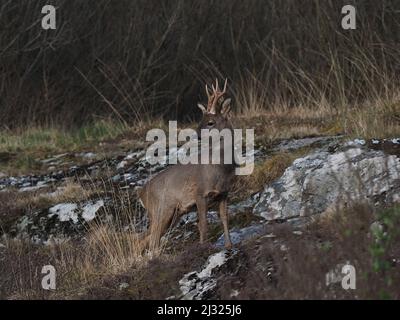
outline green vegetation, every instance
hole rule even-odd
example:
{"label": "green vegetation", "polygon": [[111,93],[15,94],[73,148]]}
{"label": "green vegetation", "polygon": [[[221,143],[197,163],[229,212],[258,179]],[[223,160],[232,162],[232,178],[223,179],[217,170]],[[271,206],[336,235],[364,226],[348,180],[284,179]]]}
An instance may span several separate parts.
{"label": "green vegetation", "polygon": [[42,165],[39,160],[54,156],[58,154],[83,151],[95,152],[100,149],[99,143],[113,139],[125,133],[133,131],[132,129],[118,122],[109,120],[100,120],[75,129],[62,130],[57,128],[52,128],[34,127],[25,129],[7,130],[0,131],[0,170],[10,174],[21,173],[27,173],[40,170]]}
{"label": "green vegetation", "polygon": [[63,130],[56,128],[33,127],[28,129],[0,131],[0,153],[16,153],[35,152],[40,151],[49,153],[52,152],[72,151],[83,147],[87,147],[104,140],[114,138],[126,131],[127,127],[123,124],[112,121],[101,120],[83,126],[77,129]]}

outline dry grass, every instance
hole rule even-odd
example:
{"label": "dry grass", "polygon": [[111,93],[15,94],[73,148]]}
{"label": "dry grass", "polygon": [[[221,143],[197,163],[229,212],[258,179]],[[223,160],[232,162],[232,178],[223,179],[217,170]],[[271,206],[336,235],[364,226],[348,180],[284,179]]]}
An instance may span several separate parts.
{"label": "dry grass", "polygon": [[[273,231],[275,238],[259,238],[240,246],[245,261],[240,261],[235,267],[238,271],[233,276],[226,272],[219,281],[224,284],[218,287],[217,297],[229,299],[233,289],[239,289],[240,294],[235,298],[252,299],[305,299],[309,298],[322,299],[340,298],[344,299],[399,298],[399,282],[398,265],[392,263],[399,257],[399,207],[381,211],[359,205],[316,218],[315,222],[302,231],[302,235],[292,234],[292,227],[275,225]],[[104,210],[114,219],[99,219],[89,226],[87,234],[79,241],[54,244],[44,247],[17,241],[7,241],[4,247],[0,247],[0,268],[7,277],[0,277],[0,297],[11,299],[57,299],[86,298],[162,299],[179,293],[178,282],[183,274],[200,266],[214,249],[196,244],[187,246],[173,253],[165,251],[165,242],[159,249],[143,253],[140,249],[137,226],[141,214],[128,192],[104,185],[104,190],[94,190],[100,193],[106,191],[112,195],[114,206]],[[244,177],[242,184],[244,190],[257,189],[280,176],[291,161],[306,151],[302,150],[294,154],[278,153],[257,166],[254,176]],[[357,291],[345,291],[337,285],[326,287],[325,282],[326,273],[338,264],[347,261],[355,265],[357,272]],[[54,265],[57,273],[57,291],[43,291],[40,286],[42,265]],[[370,226],[375,219],[383,223],[383,233],[372,233]],[[80,194],[81,188],[71,183],[65,197]],[[267,275],[271,260],[273,267],[271,274]],[[119,288],[122,283],[127,284],[127,288]]]}
{"label": "dry grass", "polygon": [[380,99],[376,101],[367,103],[363,106],[359,106],[350,111],[350,114],[347,120],[347,131],[351,136],[367,138],[396,138],[400,136],[400,97],[396,97],[388,101]]}
{"label": "dry grass", "polygon": [[3,230],[7,230],[8,226],[15,222],[19,218],[25,213],[25,207],[18,206],[19,194],[15,192],[6,192],[2,191],[4,192],[0,192],[0,232],[2,235]]}
{"label": "dry grass", "polygon": [[[79,292],[84,290],[89,286],[99,282],[105,277],[121,273],[144,263],[144,259],[137,255],[131,238],[125,233],[123,238],[115,235],[112,231],[104,229],[91,232],[84,244],[72,243],[66,243],[39,248],[26,243],[14,242],[8,242],[2,253],[4,257],[2,269],[14,276],[9,278],[1,277],[2,287],[0,297],[4,298],[31,299],[41,298],[52,299],[67,299],[72,296],[79,296]],[[41,277],[40,270],[45,265],[52,265],[56,268],[57,284],[57,290],[50,292],[44,291],[40,286]]]}
{"label": "dry grass", "polygon": [[0,130],[0,171],[9,175],[17,175],[37,173],[43,172],[46,168],[42,162],[38,161],[60,154],[66,153],[71,154],[83,152],[95,152],[98,158],[111,157],[123,150],[139,148],[143,148],[148,144],[145,140],[147,131],[153,128],[159,128],[166,129],[169,124],[159,119],[155,118],[150,121],[139,121],[132,126],[128,126],[112,120],[100,120],[90,123],[78,128],[68,129],[53,126],[49,127],[30,127],[18,128],[11,130]]}
{"label": "dry grass", "polygon": [[[266,147],[281,139],[301,138],[305,137],[342,134],[359,138],[392,138],[400,136],[400,110],[399,95],[391,93],[386,96],[378,96],[356,103],[347,102],[343,105],[336,107],[323,99],[319,101],[319,105],[302,103],[289,105],[280,101],[270,104],[263,98],[264,87],[249,88],[251,97],[244,101],[242,96],[245,92],[239,91],[235,107],[234,126],[238,128],[251,128],[255,129],[256,144]],[[38,172],[44,169],[39,160],[63,152],[91,151],[108,158],[123,149],[145,147],[149,144],[145,141],[147,131],[154,128],[168,129],[167,121],[157,118],[139,121],[130,126],[109,120],[101,120],[77,129],[67,130],[55,127],[35,127],[24,129],[4,130],[0,132],[0,171],[10,174],[16,174]],[[181,127],[196,127],[196,122],[182,122]]]}
{"label": "dry grass", "polygon": [[[0,217],[8,219],[10,223],[34,208],[41,207],[45,208],[54,203],[84,201],[91,197],[100,198],[107,196],[111,200],[113,205],[103,207],[95,220],[91,221],[81,240],[71,240],[62,243],[52,242],[46,246],[38,246],[23,241],[4,239],[4,247],[0,247],[0,268],[7,277],[0,277],[0,297],[10,299],[64,299],[85,297],[93,299],[93,293],[102,298],[109,289],[114,297],[127,293],[119,290],[120,277],[125,274],[132,284],[129,295],[136,298],[162,298],[161,294],[171,292],[173,283],[176,291],[177,281],[183,271],[187,272],[193,264],[197,266],[199,256],[206,256],[210,249],[198,251],[192,249],[184,255],[196,255],[197,261],[193,258],[189,261],[170,253],[165,253],[168,243],[168,235],[163,238],[159,247],[143,250],[140,233],[144,228],[142,216],[143,212],[139,207],[132,192],[120,189],[105,181],[90,188],[68,180],[59,193],[50,196],[46,193],[32,192],[33,193],[5,192],[0,193],[0,200],[8,200],[0,203]],[[47,292],[41,288],[41,267],[49,264],[53,265],[57,273],[57,290]],[[171,287],[160,287],[167,280]],[[164,269],[167,263],[172,269]],[[148,273],[148,264],[153,271]],[[153,286],[152,292],[147,290]]]}
{"label": "dry grass", "polygon": [[96,191],[90,188],[86,187],[79,183],[72,180],[68,180],[60,185],[55,191],[50,193],[48,192],[44,193],[39,191],[29,192],[22,193],[18,199],[17,198],[16,206],[27,209],[38,209],[48,207],[60,203],[73,201],[76,202],[82,201],[88,199],[92,195],[96,193]]}
{"label": "dry grass", "polygon": [[[164,299],[169,296],[179,293],[179,287],[178,282],[182,275],[202,265],[210,254],[216,250],[209,246],[196,244],[187,246],[183,250],[172,255],[158,252],[146,255],[135,255],[136,251],[131,242],[132,238],[125,233],[123,241],[121,235],[105,230],[96,229],[89,237],[88,241],[81,245],[73,243],[39,248],[26,243],[14,242],[9,242],[6,248],[0,248],[4,260],[0,262],[3,271],[8,273],[9,277],[0,277],[0,299]],[[43,276],[40,272],[43,265],[52,264],[56,270],[56,290],[46,291],[39,287]],[[120,288],[121,283],[128,284],[127,288]],[[115,243],[111,244],[105,239],[111,239]],[[107,243],[106,252],[103,245]]]}
{"label": "dry grass", "polygon": [[55,152],[67,150],[73,151],[94,142],[100,142],[107,139],[114,138],[126,131],[127,128],[122,124],[111,120],[99,120],[76,129],[66,130],[59,126],[54,126],[40,127],[34,126],[3,130],[0,133],[0,152],[7,152],[11,153],[22,152]]}
{"label": "dry grass", "polygon": [[[222,299],[231,299],[232,290],[238,290],[239,294],[235,299],[392,299],[396,300],[400,298],[399,249],[399,243],[400,211],[398,206],[388,209],[379,210],[363,205],[355,205],[333,215],[328,219],[316,217],[315,221],[310,225],[301,229],[302,234],[294,234],[292,226],[276,224],[273,229],[274,238],[261,238],[248,243],[242,246],[242,250],[245,254],[242,260],[235,263],[243,266],[233,275],[229,275],[220,280],[224,283],[218,289],[217,296]],[[328,286],[326,282],[326,275],[338,265],[348,263],[354,266],[356,270],[356,290],[344,290],[339,282]],[[379,220],[383,227],[381,231],[373,231],[371,223]]]}
{"label": "dry grass", "polygon": [[[107,277],[111,277],[133,269],[144,267],[148,261],[162,255],[168,238],[163,239],[160,247],[144,251],[141,242],[140,232],[143,227],[141,217],[142,213],[128,192],[113,188],[111,185],[104,185],[107,189],[95,189],[87,191],[77,183],[67,183],[63,192],[53,198],[47,198],[43,195],[29,196],[19,200],[18,195],[12,194],[16,207],[12,210],[18,210],[19,216],[26,213],[27,206],[43,205],[56,200],[56,202],[85,200],[94,195],[100,196],[106,193],[113,198],[113,207],[104,206],[98,214],[98,217],[87,226],[87,231],[81,241],[73,240],[61,243],[53,242],[47,246],[37,246],[17,240],[5,240],[5,247],[0,248],[4,257],[0,262],[2,269],[14,275],[10,278],[0,277],[0,295],[4,298],[26,299],[39,298],[61,298],[66,299],[73,296],[77,297],[81,291],[102,281]],[[50,292],[46,292],[40,288],[41,266],[51,264],[56,268],[57,276],[57,290]],[[9,214],[9,208],[1,206],[1,210],[5,212],[1,217],[11,218]]]}
{"label": "dry grass", "polygon": [[[299,105],[290,108],[284,105],[273,105],[265,109],[261,108],[248,106],[243,111],[239,107],[239,112],[236,121],[238,127],[246,127],[255,129],[256,137],[257,142],[267,145],[281,139],[302,138],[302,137],[328,135],[344,134],[350,137],[365,138],[392,138],[400,136],[400,98],[396,95],[392,95],[385,99],[381,97],[355,104],[348,104],[339,109],[321,104],[322,105],[313,108],[305,105]],[[260,102],[253,102],[256,107]]]}
{"label": "dry grass", "polygon": [[39,160],[63,153],[72,153],[89,149],[90,151],[101,150],[101,143],[117,137],[128,131],[127,127],[115,121],[107,120],[99,120],[76,129],[66,130],[61,127],[49,126],[45,127],[31,126],[20,128],[0,130],[0,171],[14,175],[43,171],[43,165]]}

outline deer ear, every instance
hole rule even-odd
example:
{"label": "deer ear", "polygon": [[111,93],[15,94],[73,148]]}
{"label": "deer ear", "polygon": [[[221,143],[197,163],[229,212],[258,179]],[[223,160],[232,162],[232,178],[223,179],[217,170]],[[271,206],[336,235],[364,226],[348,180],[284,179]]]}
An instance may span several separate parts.
{"label": "deer ear", "polygon": [[221,114],[225,116],[228,116],[231,109],[231,99],[229,98],[225,100],[222,105]]}
{"label": "deer ear", "polygon": [[202,104],[198,103],[197,106],[201,109],[203,113],[206,113],[206,109]]}

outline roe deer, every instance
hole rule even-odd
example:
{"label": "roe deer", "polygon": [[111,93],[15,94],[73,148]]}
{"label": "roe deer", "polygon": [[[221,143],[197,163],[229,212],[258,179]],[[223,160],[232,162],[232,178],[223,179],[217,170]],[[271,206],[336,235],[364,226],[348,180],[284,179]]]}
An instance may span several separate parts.
{"label": "roe deer", "polygon": [[[177,164],[169,167],[148,181],[138,193],[143,206],[147,209],[149,221],[149,229],[143,234],[141,247],[157,248],[164,233],[177,222],[178,218],[196,206],[197,208],[200,243],[207,241],[207,211],[211,204],[219,203],[219,214],[223,225],[226,249],[230,249],[232,245],[230,238],[228,224],[227,198],[234,176],[235,164],[224,164],[223,160],[220,164]],[[220,131],[227,128],[232,134],[233,129],[229,117],[231,99],[224,99],[227,81],[225,81],[224,88],[220,91],[217,80],[211,91],[206,84],[206,89],[208,100],[207,109],[201,104],[197,105],[203,111],[203,116],[197,130],[198,134],[202,129],[216,129]],[[234,149],[232,143],[232,156]]]}

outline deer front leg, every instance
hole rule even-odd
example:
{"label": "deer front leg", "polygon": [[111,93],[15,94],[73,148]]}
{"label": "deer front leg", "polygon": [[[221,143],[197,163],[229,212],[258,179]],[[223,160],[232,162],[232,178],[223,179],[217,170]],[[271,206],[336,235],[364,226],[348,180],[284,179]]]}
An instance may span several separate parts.
{"label": "deer front leg", "polygon": [[202,197],[198,197],[196,201],[196,203],[198,214],[198,224],[200,236],[200,243],[204,243],[207,239],[207,205],[208,207],[207,199]]}
{"label": "deer front leg", "polygon": [[219,212],[220,218],[222,222],[224,231],[225,244],[225,248],[227,249],[231,249],[232,247],[232,245],[229,232],[228,221],[227,203],[227,199],[223,199],[219,204]]}

